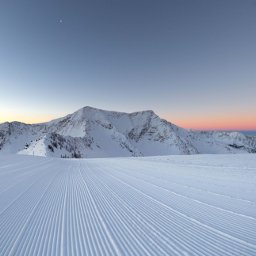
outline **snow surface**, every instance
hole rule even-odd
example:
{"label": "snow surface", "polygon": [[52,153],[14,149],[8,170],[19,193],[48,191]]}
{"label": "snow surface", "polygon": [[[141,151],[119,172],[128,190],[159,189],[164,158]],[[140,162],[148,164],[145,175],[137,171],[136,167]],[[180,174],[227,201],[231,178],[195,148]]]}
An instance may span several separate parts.
{"label": "snow surface", "polygon": [[34,156],[10,155],[0,156],[0,256],[15,255],[54,255],[157,255],[256,255],[256,154],[243,155],[214,155],[168,156],[139,158],[73,159],[43,158]]}

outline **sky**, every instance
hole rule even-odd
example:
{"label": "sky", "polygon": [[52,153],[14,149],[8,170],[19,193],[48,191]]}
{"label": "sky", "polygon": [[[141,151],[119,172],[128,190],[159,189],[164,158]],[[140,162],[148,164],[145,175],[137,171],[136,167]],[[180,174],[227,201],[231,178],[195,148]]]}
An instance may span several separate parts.
{"label": "sky", "polygon": [[199,129],[242,130],[256,130],[256,0],[250,0],[85,0],[1,0],[0,5],[0,122],[15,120],[30,123],[46,121],[69,114],[84,106],[90,106],[103,109],[129,112],[152,109],[159,116],[185,128]]}

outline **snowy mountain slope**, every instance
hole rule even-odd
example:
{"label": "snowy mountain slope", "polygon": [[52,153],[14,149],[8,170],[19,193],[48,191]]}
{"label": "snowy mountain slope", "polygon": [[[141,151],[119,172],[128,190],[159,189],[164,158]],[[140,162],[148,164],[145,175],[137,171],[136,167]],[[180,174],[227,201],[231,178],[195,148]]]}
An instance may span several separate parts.
{"label": "snowy mountain slope", "polygon": [[205,132],[189,131],[179,127],[160,118],[152,111],[142,111],[129,114],[120,112],[106,111],[89,107],[85,107],[69,115],[46,123],[36,124],[25,124],[17,122],[7,123],[0,124],[0,152],[7,153],[15,153],[33,155],[60,157],[106,157],[129,156],[147,156],[177,154],[220,153],[239,153],[256,152],[256,140],[254,137],[246,136],[240,133],[216,132]]}
{"label": "snowy mountain slope", "polygon": [[0,150],[3,152],[11,153],[15,153],[25,147],[30,143],[38,138],[41,134],[39,131],[41,129],[35,129],[36,126],[31,125],[18,122],[14,122],[8,123],[9,122],[1,124],[0,125]]}
{"label": "snowy mountain slope", "polygon": [[252,153],[256,153],[256,136],[246,136],[243,134],[238,132],[206,131],[194,131],[189,133],[189,137],[194,146],[196,147],[199,153],[241,153],[245,152]]}
{"label": "snowy mountain slope", "polygon": [[189,256],[256,256],[256,155],[251,154],[241,155],[212,155],[170,156],[135,158],[69,159],[46,158],[16,155],[0,156],[0,256],[17,255],[33,256],[38,255],[56,256],[85,255],[96,256],[100,255],[111,256]]}

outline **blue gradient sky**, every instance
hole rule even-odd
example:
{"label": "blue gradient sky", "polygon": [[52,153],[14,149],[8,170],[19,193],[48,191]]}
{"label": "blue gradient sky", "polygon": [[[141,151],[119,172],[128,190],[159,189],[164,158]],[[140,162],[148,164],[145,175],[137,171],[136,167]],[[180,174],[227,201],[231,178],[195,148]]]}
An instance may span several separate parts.
{"label": "blue gradient sky", "polygon": [[0,6],[0,122],[16,120],[28,122],[37,122],[44,121],[70,113],[86,105],[106,109],[130,112],[152,108],[156,113],[172,122],[187,128],[206,129],[256,129],[256,0],[216,0],[212,1],[198,0],[95,0],[91,1],[67,0],[2,0]]}

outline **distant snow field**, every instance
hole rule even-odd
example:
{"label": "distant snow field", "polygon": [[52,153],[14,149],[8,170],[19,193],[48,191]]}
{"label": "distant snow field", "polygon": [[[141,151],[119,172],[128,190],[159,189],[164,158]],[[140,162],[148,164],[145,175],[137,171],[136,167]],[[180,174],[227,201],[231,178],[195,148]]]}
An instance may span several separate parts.
{"label": "distant snow field", "polygon": [[256,154],[244,154],[242,155],[207,155],[169,156],[137,158],[79,159],[64,159],[14,155],[0,155],[0,256],[15,255],[112,255],[169,255],[218,255],[256,255]]}

